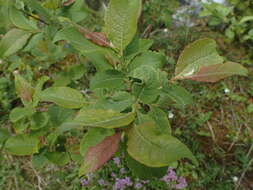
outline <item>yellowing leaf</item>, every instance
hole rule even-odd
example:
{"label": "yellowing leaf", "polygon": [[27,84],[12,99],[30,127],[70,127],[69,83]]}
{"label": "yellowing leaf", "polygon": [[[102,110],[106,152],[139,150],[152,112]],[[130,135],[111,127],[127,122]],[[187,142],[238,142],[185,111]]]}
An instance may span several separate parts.
{"label": "yellowing leaf", "polygon": [[38,152],[38,149],[39,139],[23,134],[25,135],[19,135],[10,137],[6,142],[5,147],[6,151],[11,154],[20,156],[31,155]]}
{"label": "yellowing leaf", "polygon": [[135,114],[134,112],[126,113],[121,113],[113,110],[93,109],[84,109],[80,111],[80,112],[74,120],[74,122],[82,124],[83,126],[92,127],[112,128],[124,127],[125,126],[129,125],[135,118]]}
{"label": "yellowing leaf", "polygon": [[31,84],[26,81],[23,77],[18,74],[16,75],[15,76],[15,85],[16,91],[18,95],[21,99],[23,103],[24,104],[25,104],[32,101],[32,98],[34,93],[34,89],[31,85]]}
{"label": "yellowing leaf", "polygon": [[134,126],[128,133],[127,152],[128,150],[129,155],[139,162],[147,166],[152,167],[162,167],[167,166],[172,163],[180,159],[184,158],[188,158],[195,163],[197,163],[196,159],[188,148],[176,138],[168,134],[161,134],[157,133],[157,130],[155,124],[151,122],[147,122],[137,126]]}

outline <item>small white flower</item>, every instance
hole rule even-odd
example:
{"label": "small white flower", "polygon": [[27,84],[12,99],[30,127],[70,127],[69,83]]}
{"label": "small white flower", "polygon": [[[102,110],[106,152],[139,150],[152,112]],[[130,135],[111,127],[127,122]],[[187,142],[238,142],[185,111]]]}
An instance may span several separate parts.
{"label": "small white flower", "polygon": [[163,30],[166,34],[168,31],[168,29],[166,28]]}
{"label": "small white flower", "polygon": [[19,74],[19,71],[18,70],[14,70],[13,73],[15,75]]}
{"label": "small white flower", "polygon": [[168,113],[168,118],[170,119],[174,118],[174,114],[171,112]]}
{"label": "small white flower", "polygon": [[235,176],[232,178],[234,182],[237,182],[238,181],[238,177],[236,176]]}
{"label": "small white flower", "polygon": [[0,65],[3,64],[3,60],[1,58],[0,61]]}
{"label": "small white flower", "polygon": [[230,90],[227,88],[225,88],[224,91],[226,94],[230,93]]}

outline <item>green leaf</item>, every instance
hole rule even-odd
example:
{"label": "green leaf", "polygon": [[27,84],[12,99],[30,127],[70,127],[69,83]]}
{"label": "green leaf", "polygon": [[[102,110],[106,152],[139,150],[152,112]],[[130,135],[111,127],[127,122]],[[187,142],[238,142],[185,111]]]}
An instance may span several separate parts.
{"label": "green leaf", "polygon": [[135,118],[135,114],[134,112],[124,113],[117,112],[112,110],[92,109],[82,109],[75,119],[73,121],[81,124],[84,126],[91,127],[111,128],[117,128],[126,126],[130,124]]}
{"label": "green leaf", "polygon": [[41,33],[34,34],[30,39],[29,41],[22,51],[27,52],[31,52],[35,50],[38,45],[38,44],[42,43],[40,42],[44,40],[42,39],[46,36],[44,36],[45,34],[41,32]]}
{"label": "green leaf", "polygon": [[31,35],[31,33],[29,32],[17,29],[13,29],[7,32],[0,42],[0,58],[7,57],[15,53],[21,49],[23,48],[23,47],[27,42],[27,41]]}
{"label": "green leaf", "polygon": [[253,113],[253,104],[249,104],[247,107],[247,112],[249,113]]}
{"label": "green leaf", "polygon": [[89,148],[86,154],[85,155],[84,160],[79,170],[79,176],[85,175],[85,174],[96,171],[98,169],[104,165],[113,155],[117,150],[118,148],[119,142],[120,144],[121,133],[117,133],[112,136],[107,137],[101,142],[95,146]]}
{"label": "green leaf", "polygon": [[5,144],[5,149],[9,154],[20,156],[31,155],[38,152],[39,139],[25,134],[23,134],[21,135],[13,136],[8,139]]}
{"label": "green leaf", "polygon": [[93,43],[84,37],[76,28],[72,27],[66,27],[68,28],[63,28],[63,29],[57,32],[53,40],[54,43],[61,40],[64,40],[70,43],[72,46],[83,54],[85,55],[90,53],[99,52],[107,53],[111,52],[112,54],[112,51],[108,49],[97,45]]}
{"label": "green leaf", "polygon": [[141,65],[143,66],[138,67],[132,71],[129,75],[131,77],[137,79],[139,79],[143,82],[141,83],[136,83],[136,81],[133,85],[133,94],[140,100],[144,103],[148,104],[154,102],[157,98],[159,94],[162,87],[162,82],[161,78],[163,74],[162,72],[158,70],[151,66]]}
{"label": "green leaf", "polygon": [[88,57],[88,59],[92,61],[92,64],[94,64],[97,70],[100,71],[110,69],[112,69],[112,65],[106,60],[109,58],[112,60],[118,59],[113,51],[107,48],[99,46],[86,39],[78,30],[72,27],[68,27],[61,30],[57,32],[53,41],[54,42],[61,41],[59,40],[64,40],[68,42],[77,50],[83,55],[87,57]]}
{"label": "green leaf", "polygon": [[99,72],[91,79],[90,86],[91,90],[92,90],[100,88],[117,89],[122,89],[125,87],[124,80],[125,77],[123,73],[116,70],[108,70],[103,72]]}
{"label": "green leaf", "polygon": [[2,145],[7,139],[8,139],[10,135],[7,129],[1,128],[0,129],[0,149]]}
{"label": "green leaf", "polygon": [[49,118],[48,114],[45,112],[36,112],[33,116],[31,120],[31,129],[36,130],[37,130],[44,127],[48,124]]}
{"label": "green leaf", "polygon": [[103,97],[103,98],[98,100],[95,104],[90,105],[89,108],[96,109],[102,109],[106,110],[110,109],[116,111],[121,112],[127,109],[128,108],[132,108],[130,107],[134,104],[135,100],[134,96],[133,96],[129,93],[122,91],[117,91],[119,92],[115,92],[115,93],[113,96],[109,97]]}
{"label": "green leaf", "polygon": [[67,152],[47,152],[45,155],[45,156],[48,160],[54,164],[58,165],[59,166],[63,166],[67,164],[70,160],[70,158]]}
{"label": "green leaf", "polygon": [[42,4],[45,8],[55,10],[59,8],[60,6],[60,4],[61,0],[45,0],[45,2],[44,0]]}
{"label": "green leaf", "polygon": [[44,8],[38,1],[30,0],[24,0],[27,5],[32,8],[32,10],[36,11],[41,17],[46,19],[47,20],[52,20],[50,19],[54,18],[52,14],[50,13],[48,9]]}
{"label": "green leaf", "polygon": [[139,67],[138,67],[131,72],[130,72],[129,76],[136,79],[140,79],[144,84],[149,86],[150,87],[154,87],[154,88],[159,86],[160,84],[161,86],[160,75],[160,71],[153,67],[148,65],[143,65]]}
{"label": "green leaf", "polygon": [[35,110],[29,107],[16,107],[18,108],[14,108],[10,113],[10,121],[15,123],[16,122],[24,118],[32,115],[35,111]]}
{"label": "green leaf", "polygon": [[180,86],[173,84],[172,84],[167,87],[163,88],[162,92],[160,95],[160,97],[157,103],[160,107],[165,108],[167,108],[173,104],[175,107],[180,108],[184,108],[189,105],[192,105],[194,101],[193,100],[192,95],[184,88]]}
{"label": "green leaf", "polygon": [[127,154],[126,158],[127,164],[127,165],[134,175],[140,179],[148,180],[154,178],[159,178],[163,177],[166,173],[167,171],[167,167],[155,168],[148,167],[140,163],[133,159]]}
{"label": "green leaf", "polygon": [[10,7],[9,8],[9,15],[10,19],[13,24],[14,25],[18,28],[25,30],[27,30],[33,32],[37,32],[38,30],[37,26],[26,18],[22,13],[21,11],[12,6]]}
{"label": "green leaf", "polygon": [[35,90],[33,96],[33,107],[36,107],[38,105],[39,101],[39,96],[42,90],[43,86],[49,79],[49,77],[45,76],[44,76],[40,78],[39,79],[37,82],[36,87],[35,85]]}
{"label": "green leaf", "polygon": [[68,109],[54,105],[52,106],[50,106],[48,110],[48,114],[51,122],[54,127],[57,127],[64,123],[64,122],[69,121],[71,120],[74,115],[75,111],[70,109]]}
{"label": "green leaf", "polygon": [[143,53],[143,52],[148,50],[152,45],[153,44],[153,40],[149,39],[143,39],[139,38],[136,36],[133,40],[126,48],[124,52],[124,56],[129,60],[131,60],[136,56],[141,53]]}
{"label": "green leaf", "polygon": [[212,65],[203,67],[202,66],[198,72],[192,75],[185,77],[185,79],[189,79],[202,82],[216,82],[222,79],[226,78],[230,76],[236,75],[247,76],[248,74],[248,70],[240,64],[232,62],[224,62],[226,63],[216,65]]}
{"label": "green leaf", "polygon": [[77,64],[75,65],[69,66],[68,69],[68,75],[73,81],[81,79],[83,76],[87,71],[87,70],[84,65],[85,64]]}
{"label": "green leaf", "polygon": [[95,67],[97,71],[98,72],[107,71],[105,70],[113,69],[113,66],[111,65],[103,54],[98,52],[94,52],[96,53],[89,53],[85,54],[85,55]]}
{"label": "green leaf", "polygon": [[168,118],[167,114],[162,110],[156,107],[152,106],[148,114],[154,121],[156,125],[157,125],[160,132],[166,134],[171,134],[171,128]]}
{"label": "green leaf", "polygon": [[138,56],[128,65],[128,69],[130,72],[139,67],[144,65],[152,67],[156,69],[161,69],[164,65],[166,62],[166,58],[163,54],[155,52],[149,51],[147,51]]}
{"label": "green leaf", "polygon": [[33,167],[37,168],[35,169],[40,169],[42,168],[49,163],[48,159],[42,154],[36,154],[32,156],[32,163]]}
{"label": "green leaf", "polygon": [[66,12],[66,16],[70,18],[73,21],[77,23],[81,21],[87,17],[88,15],[88,14],[85,8],[84,7],[84,1],[82,0],[76,0],[74,4],[69,8],[68,9]]}
{"label": "green leaf", "polygon": [[74,81],[79,79],[82,78],[82,77],[86,71],[86,69],[84,65],[82,64],[78,64],[80,65],[74,65],[67,67],[67,70],[62,71],[56,74],[56,76],[54,80],[54,86],[65,86],[71,83],[71,81]]}
{"label": "green leaf", "polygon": [[63,107],[73,109],[83,107],[86,103],[86,101],[82,94],[78,91],[74,89],[67,87],[50,87],[40,93],[40,98],[42,101],[46,101],[53,102],[58,105]]}
{"label": "green leaf", "polygon": [[80,151],[81,155],[85,156],[86,152],[87,152],[88,148],[96,146],[96,145],[102,141],[108,136],[112,136],[114,134],[114,130],[110,129],[96,128],[90,128],[85,134],[82,139],[80,143]]}
{"label": "green leaf", "polygon": [[147,166],[152,167],[162,167],[167,166],[176,161],[183,158],[188,158],[196,164],[198,163],[195,158],[192,154],[190,150],[182,143],[179,140],[172,136],[167,134],[161,134],[157,133],[157,130],[155,124],[151,122],[152,123],[144,123],[140,125],[134,126],[128,133],[127,152],[128,150],[129,155],[139,162]]}
{"label": "green leaf", "polygon": [[105,32],[107,36],[111,41],[115,48],[119,51],[121,55],[123,55],[123,51],[127,45],[131,42],[136,33],[137,29],[137,24],[139,16],[140,16],[142,3],[141,0],[110,0],[109,5],[105,14]]}
{"label": "green leaf", "polygon": [[18,74],[16,75],[15,76],[15,85],[16,91],[18,95],[21,99],[23,104],[25,105],[29,103],[30,102],[32,102],[32,98],[34,93],[34,89],[30,83],[24,78],[20,75]]}
{"label": "green leaf", "polygon": [[211,39],[205,38],[196,41],[187,46],[183,51],[180,56],[177,63],[176,70],[176,75],[175,80],[178,79],[182,79],[188,76],[192,75],[200,69],[200,67],[205,66],[214,65],[223,63],[224,59],[220,56],[216,50],[216,42]]}

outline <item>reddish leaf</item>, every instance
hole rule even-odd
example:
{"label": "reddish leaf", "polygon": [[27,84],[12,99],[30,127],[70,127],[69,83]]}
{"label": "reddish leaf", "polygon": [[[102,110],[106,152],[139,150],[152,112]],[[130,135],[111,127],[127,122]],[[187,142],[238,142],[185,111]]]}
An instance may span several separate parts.
{"label": "reddish leaf", "polygon": [[85,34],[85,37],[90,40],[94,43],[100,46],[106,47],[110,47],[110,43],[108,39],[106,38],[105,34],[98,32],[89,32]]}
{"label": "reddish leaf", "polygon": [[234,75],[239,75],[246,76],[248,72],[247,69],[240,65],[240,64],[232,62],[226,62],[222,64],[221,64],[206,66],[200,68],[198,72],[190,76],[184,78],[202,82],[216,82],[220,80],[228,77]]}
{"label": "reddish leaf", "polygon": [[32,101],[32,97],[34,92],[34,90],[30,83],[27,82],[23,77],[18,74],[15,74],[15,83],[16,91],[18,95],[21,99],[23,102],[23,103],[27,102],[31,102]]}
{"label": "reddish leaf", "polygon": [[76,1],[74,0],[68,0],[63,3],[64,6],[68,6],[74,3]]}
{"label": "reddish leaf", "polygon": [[81,176],[88,173],[93,172],[100,168],[101,167],[109,160],[110,160],[114,153],[117,151],[121,136],[121,133],[117,133],[112,136],[106,137],[105,139],[95,146],[89,148],[84,158],[84,161],[79,171],[79,176]]}

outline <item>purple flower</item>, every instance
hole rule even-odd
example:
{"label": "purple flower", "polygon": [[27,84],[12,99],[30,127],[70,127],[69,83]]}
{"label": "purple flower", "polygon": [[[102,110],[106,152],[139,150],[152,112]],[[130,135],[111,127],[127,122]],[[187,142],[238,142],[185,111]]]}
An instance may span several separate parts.
{"label": "purple flower", "polygon": [[179,183],[175,185],[175,188],[178,189],[182,189],[186,187],[188,185],[185,178],[184,177],[180,177],[177,181]]}
{"label": "purple flower", "polygon": [[163,181],[167,183],[171,183],[170,182],[178,179],[178,178],[174,170],[172,169],[174,168],[168,168],[167,174],[161,179]]}
{"label": "purple flower", "polygon": [[133,183],[130,179],[129,177],[126,177],[123,179],[116,178],[116,182],[113,187],[113,190],[124,189],[128,186],[132,186],[133,184]]}
{"label": "purple flower", "polygon": [[81,186],[87,186],[89,183],[89,181],[85,179],[82,179],[80,180]]}
{"label": "purple flower", "polygon": [[127,173],[126,172],[125,168],[121,168],[120,171],[121,174]]}
{"label": "purple flower", "polygon": [[98,182],[99,185],[102,186],[106,185],[106,184],[105,180],[101,179],[99,179]]}
{"label": "purple flower", "polygon": [[124,179],[127,186],[132,186],[133,184],[133,183],[129,177],[125,177],[125,179]]}
{"label": "purple flower", "polygon": [[142,184],[138,182],[138,183],[135,184],[135,188],[137,189],[141,189],[143,185]]}
{"label": "purple flower", "polygon": [[119,157],[114,157],[116,158],[113,158],[114,163],[119,167],[121,162]]}
{"label": "purple flower", "polygon": [[112,171],[111,176],[115,178],[116,176],[117,175],[113,172]]}
{"label": "purple flower", "polygon": [[119,190],[127,188],[126,187],[126,186],[123,180],[118,178],[116,178],[116,182],[113,187],[113,190]]}

